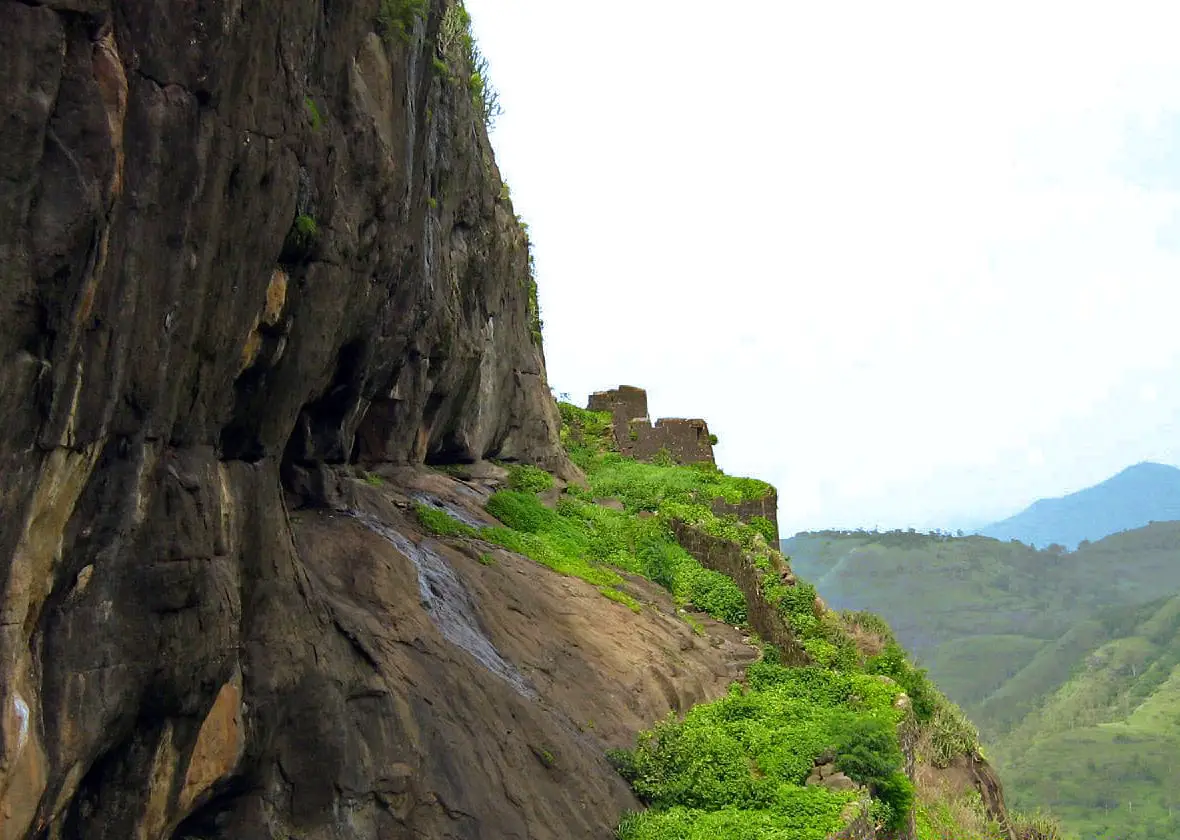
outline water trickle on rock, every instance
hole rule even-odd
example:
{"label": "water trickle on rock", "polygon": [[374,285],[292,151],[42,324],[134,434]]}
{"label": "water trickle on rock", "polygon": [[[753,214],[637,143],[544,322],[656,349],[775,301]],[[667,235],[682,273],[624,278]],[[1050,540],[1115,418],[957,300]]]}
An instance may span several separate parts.
{"label": "water trickle on rock", "polygon": [[462,523],[477,529],[487,527],[488,523],[480,520],[459,506],[426,492],[420,491],[410,495],[419,504],[442,511]]}
{"label": "water trickle on rock", "polygon": [[357,511],[347,511],[350,515],[394,546],[398,551],[410,559],[416,567],[422,603],[445,639],[466,651],[490,671],[505,680],[522,695],[530,699],[536,699],[537,695],[514,666],[502,657],[480,627],[473,600],[463,584],[446,560],[427,547],[417,544],[371,515]]}

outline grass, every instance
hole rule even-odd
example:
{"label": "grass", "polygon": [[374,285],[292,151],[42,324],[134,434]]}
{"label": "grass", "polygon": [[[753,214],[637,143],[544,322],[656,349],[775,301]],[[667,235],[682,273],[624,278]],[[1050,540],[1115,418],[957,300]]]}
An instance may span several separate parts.
{"label": "grass", "polygon": [[642,607],[638,601],[628,594],[617,589],[603,586],[599,588],[600,593],[609,599],[625,606],[637,615],[642,611]]}
{"label": "grass", "polygon": [[319,226],[315,218],[307,213],[300,213],[295,217],[284,241],[282,252],[279,259],[281,263],[290,264],[305,262],[311,258],[315,250],[320,234]]}
{"label": "grass", "polygon": [[445,511],[418,503],[415,507],[415,513],[420,524],[433,535],[443,537],[476,537],[480,534],[472,527],[454,518]]}

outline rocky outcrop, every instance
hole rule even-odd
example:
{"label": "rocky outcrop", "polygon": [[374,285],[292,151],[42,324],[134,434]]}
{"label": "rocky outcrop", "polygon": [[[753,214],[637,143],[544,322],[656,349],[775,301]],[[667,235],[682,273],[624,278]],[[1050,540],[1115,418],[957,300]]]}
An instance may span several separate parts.
{"label": "rocky outcrop", "polygon": [[662,454],[676,464],[714,463],[713,439],[704,420],[668,418],[658,420],[653,424],[648,414],[647,394],[643,389],[624,385],[616,389],[592,394],[588,402],[588,410],[609,412],[612,417],[612,427],[618,451],[627,456],[638,460],[649,461]]}
{"label": "rocky outcrop", "polygon": [[978,795],[986,816],[998,826],[1005,840],[1018,840],[1006,804],[1002,784],[994,769],[987,760],[977,752],[971,752],[966,754],[955,756],[946,767],[925,766],[921,768],[921,784],[949,799]]}
{"label": "rocky outcrop", "polygon": [[[268,837],[395,837],[467,820],[479,807],[437,785],[462,778],[438,739],[462,740],[463,722],[435,726],[451,689],[436,682],[413,622],[373,594],[407,571],[393,559],[342,555],[290,524],[290,504],[320,502],[340,465],[520,459],[570,474],[531,321],[527,243],[500,182],[466,69],[440,34],[448,3],[338,2],[180,4],[135,0],[0,1],[0,451],[0,838]],[[580,809],[554,789],[547,823]],[[377,634],[376,616],[407,623],[393,637]]]}

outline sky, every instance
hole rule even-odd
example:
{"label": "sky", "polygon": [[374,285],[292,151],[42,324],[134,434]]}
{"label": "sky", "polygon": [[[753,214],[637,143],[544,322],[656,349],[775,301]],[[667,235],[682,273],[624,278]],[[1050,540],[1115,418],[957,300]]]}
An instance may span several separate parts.
{"label": "sky", "polygon": [[627,384],[646,387],[654,417],[704,417],[718,437],[717,460],[726,472],[764,477],[779,489],[782,532],[834,527],[969,528],[1012,514],[1038,498],[1081,490],[1141,460],[1180,464],[1180,55],[1174,43],[1180,11],[1167,2],[1136,3],[759,2],[731,4],[628,0],[577,4],[541,0],[466,0],[504,112],[491,135],[498,163],[534,244],[550,384],[582,405],[590,392]]}

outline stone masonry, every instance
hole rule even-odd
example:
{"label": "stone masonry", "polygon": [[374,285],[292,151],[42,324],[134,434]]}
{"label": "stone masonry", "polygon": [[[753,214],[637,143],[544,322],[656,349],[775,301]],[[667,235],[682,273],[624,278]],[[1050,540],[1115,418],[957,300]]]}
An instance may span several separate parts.
{"label": "stone masonry", "polygon": [[648,413],[647,394],[643,389],[631,386],[621,386],[617,389],[591,394],[588,404],[588,410],[609,412],[612,416],[614,432],[619,451],[625,456],[649,462],[663,449],[675,462],[680,464],[715,463],[710,433],[706,422],[701,419],[660,419],[653,424]]}

